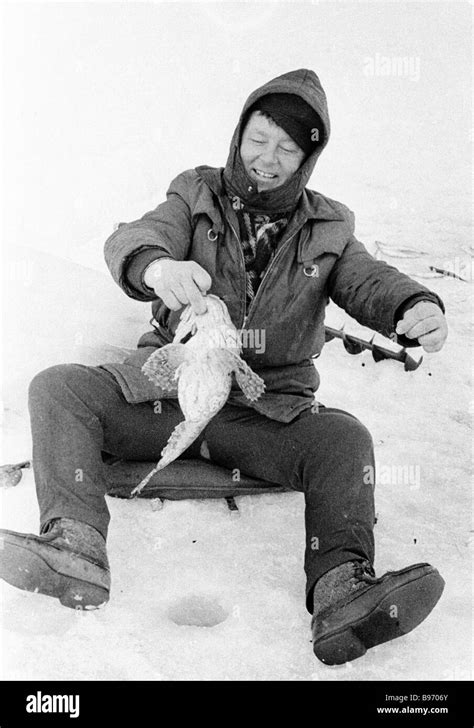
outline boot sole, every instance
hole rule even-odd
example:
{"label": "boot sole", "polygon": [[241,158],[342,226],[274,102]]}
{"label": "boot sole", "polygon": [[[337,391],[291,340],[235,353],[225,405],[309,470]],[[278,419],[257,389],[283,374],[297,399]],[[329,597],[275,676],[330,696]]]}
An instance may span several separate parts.
{"label": "boot sole", "polygon": [[55,569],[43,558],[29,549],[5,540],[0,551],[0,577],[13,586],[26,591],[38,593],[58,599],[62,605],[76,610],[95,609],[106,603],[109,599],[109,591],[103,587],[62,573]]}
{"label": "boot sole", "polygon": [[[363,617],[344,627],[314,641],[313,648],[316,657],[327,665],[339,665],[356,659],[364,655],[370,648],[405,635],[419,625],[430,613],[442,595],[445,582],[434,568],[432,571],[418,576],[406,583],[392,588],[389,592],[382,595],[378,603]],[[397,615],[391,616],[396,597]]]}

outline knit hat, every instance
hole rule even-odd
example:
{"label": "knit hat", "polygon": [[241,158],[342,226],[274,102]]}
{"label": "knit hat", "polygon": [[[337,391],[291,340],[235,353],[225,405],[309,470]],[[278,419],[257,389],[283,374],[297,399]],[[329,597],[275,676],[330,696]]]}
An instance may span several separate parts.
{"label": "knit hat", "polygon": [[259,111],[269,115],[274,121],[279,126],[287,133],[304,152],[307,157],[324,139],[324,127],[320,117],[301,97],[295,94],[281,93],[272,93],[263,96],[248,110],[245,121],[246,123],[253,112]]}

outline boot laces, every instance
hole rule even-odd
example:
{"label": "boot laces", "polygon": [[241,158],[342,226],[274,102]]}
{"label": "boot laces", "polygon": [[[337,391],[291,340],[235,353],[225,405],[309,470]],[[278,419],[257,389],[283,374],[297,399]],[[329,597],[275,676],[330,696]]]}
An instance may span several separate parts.
{"label": "boot laces", "polygon": [[45,529],[40,532],[40,537],[42,541],[52,541],[64,534],[64,528],[58,523],[58,519],[55,519],[47,524]]}
{"label": "boot laces", "polygon": [[368,560],[365,560],[361,562],[354,562],[354,577],[356,580],[365,582],[369,584],[373,584],[378,582],[379,580],[375,575],[373,567]]}

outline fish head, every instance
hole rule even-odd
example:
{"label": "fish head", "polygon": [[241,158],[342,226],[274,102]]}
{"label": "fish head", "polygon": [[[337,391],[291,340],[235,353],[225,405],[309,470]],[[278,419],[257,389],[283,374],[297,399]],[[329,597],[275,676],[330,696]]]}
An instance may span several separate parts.
{"label": "fish head", "polygon": [[206,297],[207,309],[203,314],[196,314],[190,305],[186,306],[181,315],[174,339],[175,343],[183,340],[186,336],[198,334],[195,341],[189,340],[190,347],[197,346],[204,349],[221,348],[229,349],[237,353],[241,353],[241,343],[239,334],[231,319],[225,301],[212,294],[208,294]]}
{"label": "fish head", "polygon": [[196,332],[197,328],[196,321],[196,315],[190,305],[186,306],[181,314],[180,319],[175,332],[173,343],[179,343],[190,334],[192,337]]}

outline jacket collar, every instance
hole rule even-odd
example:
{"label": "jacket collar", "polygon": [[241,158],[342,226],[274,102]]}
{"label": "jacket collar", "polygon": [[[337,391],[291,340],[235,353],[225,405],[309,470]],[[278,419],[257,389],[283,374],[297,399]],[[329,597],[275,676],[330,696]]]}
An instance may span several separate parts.
{"label": "jacket collar", "polygon": [[307,219],[312,219],[330,221],[343,221],[345,218],[336,209],[327,198],[315,191],[305,189],[300,200],[299,207],[306,216]]}

